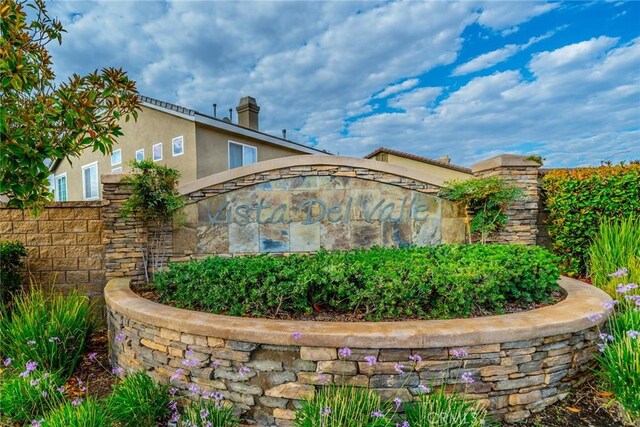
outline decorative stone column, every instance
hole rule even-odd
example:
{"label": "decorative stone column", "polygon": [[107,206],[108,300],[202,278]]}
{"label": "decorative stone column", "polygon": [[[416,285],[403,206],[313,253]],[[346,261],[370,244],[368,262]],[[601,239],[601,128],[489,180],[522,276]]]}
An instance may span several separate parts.
{"label": "decorative stone column", "polygon": [[515,185],[523,190],[523,197],[517,201],[507,210],[508,220],[507,225],[498,232],[488,238],[488,242],[499,243],[511,243],[529,245],[535,245],[537,241],[538,227],[537,223],[540,198],[538,180],[538,170],[542,164],[526,156],[505,154],[479,162],[472,166],[472,173],[477,177],[484,177],[497,176],[509,183]]}

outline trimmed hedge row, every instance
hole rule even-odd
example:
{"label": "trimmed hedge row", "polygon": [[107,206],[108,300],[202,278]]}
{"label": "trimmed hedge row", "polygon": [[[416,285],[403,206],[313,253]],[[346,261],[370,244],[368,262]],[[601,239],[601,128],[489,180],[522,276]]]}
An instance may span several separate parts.
{"label": "trimmed hedge row", "polygon": [[286,257],[263,255],[231,258],[213,257],[204,260],[170,264],[168,271],[155,274],[155,283],[163,302],[180,307],[235,316],[283,317],[304,313],[311,313],[314,308],[363,315],[366,320],[380,320],[408,316],[423,318],[441,318],[464,317],[481,313],[501,313],[509,305],[549,302],[552,292],[558,289],[557,258],[542,248],[511,245],[441,245],[430,247],[414,247],[401,249],[375,248],[367,250],[321,252],[311,255],[293,255]]}
{"label": "trimmed hedge row", "polygon": [[640,164],[606,166],[591,168],[581,168],[569,170],[555,170],[546,174],[542,181],[543,196],[546,201],[546,207],[549,213],[548,230],[552,243],[552,249],[561,259],[563,271],[571,275],[585,275],[587,271],[589,248],[598,231],[600,222],[604,218],[625,218],[635,214],[640,214]]}

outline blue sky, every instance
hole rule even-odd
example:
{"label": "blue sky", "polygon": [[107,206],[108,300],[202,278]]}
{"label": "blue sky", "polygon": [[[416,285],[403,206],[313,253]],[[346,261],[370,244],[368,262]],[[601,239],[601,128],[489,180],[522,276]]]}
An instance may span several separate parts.
{"label": "blue sky", "polygon": [[255,96],[260,106],[261,130],[278,135],[286,127],[288,138],[345,155],[361,156],[382,146],[435,158],[448,154],[456,164],[467,165],[504,152],[542,155],[549,167],[596,165],[605,160],[614,161],[640,159],[640,2],[355,2],[205,2],[106,1],[101,2],[58,1],[49,4],[50,12],[61,19],[67,31],[62,45],[51,48],[58,78],[107,66],[123,67],[137,83],[143,94],[212,114],[212,103],[217,103],[219,113],[236,106],[241,96]]}

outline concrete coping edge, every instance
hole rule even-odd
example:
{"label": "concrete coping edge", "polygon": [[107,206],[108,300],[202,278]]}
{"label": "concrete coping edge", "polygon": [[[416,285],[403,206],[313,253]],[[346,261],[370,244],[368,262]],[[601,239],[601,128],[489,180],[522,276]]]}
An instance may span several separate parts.
{"label": "concrete coping edge", "polygon": [[[263,319],[225,316],[176,308],[150,301],[139,296],[130,290],[130,279],[120,278],[110,280],[104,290],[107,307],[112,311],[132,320],[152,327],[169,329],[189,334],[263,344],[321,347],[382,348],[415,348],[460,347],[528,340],[571,333],[591,328],[604,322],[610,313],[602,304],[612,300],[606,293],[594,286],[563,276],[558,284],[568,293],[564,300],[556,304],[524,312],[475,318],[436,320],[418,320],[391,322],[327,322]],[[297,340],[292,337],[295,331],[302,336]],[[590,320],[593,316],[599,317],[597,321]]]}
{"label": "concrete coping edge", "polygon": [[471,166],[471,169],[474,174],[484,171],[500,168],[516,168],[529,167],[537,169],[541,167],[541,164],[532,159],[528,156],[509,154],[503,154],[479,162]]}

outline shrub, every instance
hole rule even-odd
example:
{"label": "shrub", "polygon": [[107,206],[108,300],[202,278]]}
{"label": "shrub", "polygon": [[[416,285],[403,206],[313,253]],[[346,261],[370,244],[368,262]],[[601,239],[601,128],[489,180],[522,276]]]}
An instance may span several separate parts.
{"label": "shrub", "polygon": [[[589,272],[594,284],[608,292],[612,297],[617,298],[616,287],[621,282],[627,282],[640,283],[640,217],[633,217],[602,221],[597,234],[589,250],[590,266]],[[614,273],[622,268],[627,268],[626,274],[622,277]]]}
{"label": "shrub", "polygon": [[621,218],[640,213],[640,164],[630,164],[630,165],[608,166],[567,170],[554,170],[545,175],[542,182],[543,193],[549,215],[548,227],[553,249],[561,258],[564,271],[572,275],[586,274],[590,244],[597,232],[602,218]]}
{"label": "shrub", "polygon": [[18,242],[0,241],[0,302],[5,304],[11,301],[11,295],[21,289],[21,282],[20,271],[23,267],[22,258],[27,255],[26,249],[22,243]]}
{"label": "shrub", "polygon": [[41,370],[25,371],[29,374],[8,376],[0,382],[0,417],[20,424],[30,423],[34,419],[39,419],[47,412],[59,405],[63,400],[63,395],[58,388],[66,382],[58,375],[54,373],[48,374]]}
{"label": "shrub", "polygon": [[599,346],[601,351],[597,358],[600,363],[600,374],[605,380],[616,399],[624,408],[630,419],[640,420],[640,400],[638,396],[640,389],[640,335],[640,312],[632,299],[625,299],[620,302],[621,309],[608,319],[608,328],[611,335],[601,334],[603,341]]}
{"label": "shrub", "polygon": [[234,405],[224,405],[220,400],[200,399],[199,401],[191,402],[184,409],[181,415],[179,425],[182,427],[234,427],[239,426],[239,419],[234,415]]}
{"label": "shrub", "polygon": [[303,401],[301,408],[296,411],[295,426],[300,427],[375,427],[396,425],[391,420],[393,413],[382,402],[379,394],[369,389],[345,386],[326,386],[317,392],[312,399]]}
{"label": "shrub", "polygon": [[11,359],[20,364],[24,364],[28,361],[35,361],[43,368],[51,372],[60,372],[62,377],[66,379],[73,371],[81,355],[92,324],[90,316],[91,305],[88,298],[73,292],[68,295],[47,295],[41,290],[34,290],[15,300],[11,313],[0,309],[0,354]]}
{"label": "shrub", "polygon": [[486,242],[487,237],[506,224],[508,219],[506,212],[507,207],[522,195],[522,190],[512,185],[508,184],[502,179],[498,177],[488,177],[486,178],[475,178],[462,181],[456,180],[446,182],[443,188],[439,191],[439,196],[452,201],[462,203],[465,208],[467,234],[469,243],[471,243],[471,235],[478,232],[482,243]]}
{"label": "shrub", "polygon": [[430,394],[421,394],[416,401],[404,404],[406,419],[410,426],[431,427],[482,427],[487,425],[486,410],[475,403],[466,401],[457,394],[446,395],[443,388]]}
{"label": "shrub", "polygon": [[229,258],[213,257],[204,260],[170,264],[168,271],[156,274],[155,282],[164,302],[183,307],[230,315],[279,316],[311,312],[316,307],[335,311],[361,314],[368,320],[392,319],[399,316],[436,317],[463,317],[482,312],[501,312],[510,304],[550,301],[551,292],[558,289],[558,270],[555,257],[542,248],[513,245],[443,245],[435,247],[416,247],[399,249],[381,248],[340,252],[321,251],[313,255],[294,255],[287,257],[264,255]]}
{"label": "shrub", "polygon": [[125,427],[152,426],[164,419],[170,414],[169,403],[168,387],[155,382],[144,372],[139,372],[126,376],[124,380],[114,385],[112,394],[105,401],[111,419],[120,423]]}
{"label": "shrub", "polygon": [[89,398],[81,402],[76,401],[72,402],[66,402],[48,414],[42,423],[42,427],[110,427],[112,423],[109,418],[105,409],[100,402],[93,398]]}

